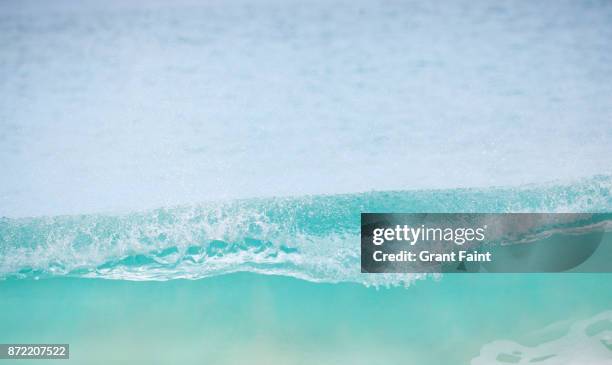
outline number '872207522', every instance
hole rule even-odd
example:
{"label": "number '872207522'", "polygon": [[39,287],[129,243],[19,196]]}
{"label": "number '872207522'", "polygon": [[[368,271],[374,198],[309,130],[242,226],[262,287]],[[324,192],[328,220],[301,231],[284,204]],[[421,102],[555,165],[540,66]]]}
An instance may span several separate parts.
{"label": "number '872207522'", "polygon": [[0,359],[69,359],[69,345],[65,344],[0,344]]}

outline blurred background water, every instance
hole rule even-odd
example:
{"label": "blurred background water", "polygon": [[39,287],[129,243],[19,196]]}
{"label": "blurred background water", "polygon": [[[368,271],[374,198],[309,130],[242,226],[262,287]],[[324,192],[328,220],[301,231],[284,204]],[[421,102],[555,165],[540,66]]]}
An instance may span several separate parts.
{"label": "blurred background water", "polygon": [[388,189],[478,187],[497,185],[514,185],[611,173],[612,133],[612,4],[608,1],[522,1],[492,4],[484,1],[308,1],[248,0],[147,2],[97,1],[25,1],[0,2],[0,167],[0,216],[31,216],[132,210],[228,198],[353,192]]}

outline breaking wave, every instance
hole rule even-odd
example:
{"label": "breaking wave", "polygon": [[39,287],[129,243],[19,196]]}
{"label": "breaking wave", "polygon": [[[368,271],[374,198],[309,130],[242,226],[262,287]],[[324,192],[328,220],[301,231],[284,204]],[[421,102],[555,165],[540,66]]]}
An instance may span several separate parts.
{"label": "breaking wave", "polygon": [[0,279],[32,279],[59,276],[136,280],[196,279],[243,271],[265,274],[284,275],[315,282],[353,282],[369,285],[408,285],[426,274],[391,274],[361,275],[360,270],[360,212],[493,212],[564,212],[579,213],[612,211],[612,176],[598,176],[570,183],[525,186],[510,188],[464,189],[375,192],[353,194],[239,200],[163,208],[135,213],[111,215],[98,214],[10,219],[0,218]]}

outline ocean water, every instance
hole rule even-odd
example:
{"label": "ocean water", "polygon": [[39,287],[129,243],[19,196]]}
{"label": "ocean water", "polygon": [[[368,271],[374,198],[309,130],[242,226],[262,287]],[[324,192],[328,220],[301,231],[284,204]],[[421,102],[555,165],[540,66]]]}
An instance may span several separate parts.
{"label": "ocean water", "polygon": [[[359,255],[359,211],[584,212],[607,212],[612,206],[612,177],[601,176],[564,185],[554,184],[506,189],[461,189],[430,191],[407,191],[249,200],[161,209],[121,215],[90,215],[5,219],[0,220],[0,325],[0,342],[70,342],[72,362],[83,364],[128,363],[157,364],[246,363],[321,364],[438,364],[442,363],[501,364],[536,361],[543,364],[608,364],[612,362],[612,274],[452,274],[442,275],[406,274],[361,274]],[[610,261],[612,235],[608,232],[591,260]]]}
{"label": "ocean water", "polygon": [[[126,363],[131,364],[242,364],[246,363],[261,364],[508,364],[507,357],[521,358],[524,364],[544,356],[550,359],[535,364],[610,364],[610,307],[612,274],[558,275],[508,275],[446,276],[439,281],[422,281],[409,288],[376,289],[354,284],[320,284],[279,276],[264,276],[248,273],[241,273],[195,281],[139,282],[91,279],[55,279],[43,281],[7,281],[0,283],[3,296],[0,314],[0,341],[47,342],[70,342],[70,359],[67,363],[86,364]],[[572,325],[587,327],[572,332]],[[55,360],[59,365],[67,360]]]}
{"label": "ocean water", "polygon": [[[224,1],[126,2],[122,1],[0,1],[0,343],[70,343],[70,359],[50,362],[81,364],[514,364],[612,364],[612,274],[364,274],[360,272],[359,212],[612,212],[612,4],[608,1],[519,1],[495,4],[483,1]],[[603,264],[612,259],[610,231],[591,259]]]}

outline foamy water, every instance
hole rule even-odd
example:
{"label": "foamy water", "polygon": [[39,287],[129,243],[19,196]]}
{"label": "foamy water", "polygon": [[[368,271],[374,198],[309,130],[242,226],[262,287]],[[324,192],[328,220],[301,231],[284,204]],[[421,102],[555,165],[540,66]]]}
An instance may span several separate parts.
{"label": "foamy water", "polygon": [[[268,199],[253,199],[165,208],[121,215],[84,215],[13,219],[0,219],[0,278],[41,278],[62,276],[135,280],[197,279],[241,271],[288,276],[311,281],[328,283],[355,282],[367,285],[409,285],[415,280],[425,278],[424,274],[382,275],[362,274],[360,268],[360,212],[609,212],[612,208],[612,178],[602,176],[565,185],[550,184],[509,189],[463,189],[386,192]],[[541,239],[551,234],[544,222],[534,223],[542,229],[536,236],[519,234],[506,244],[519,244],[525,240]],[[595,253],[599,260],[605,260],[609,252],[600,250]],[[592,224],[608,224],[612,230],[609,220]],[[558,224],[552,229],[560,230],[562,225]],[[492,231],[491,242],[496,238]]]}
{"label": "foamy water", "polygon": [[[478,356],[471,361],[471,365],[492,365],[513,363],[520,364],[535,363],[543,365],[599,365],[612,364],[612,311],[606,311],[590,318],[570,323],[561,323],[553,324],[535,334],[534,337],[542,337],[547,333],[562,333],[553,336],[553,338],[531,346],[527,346],[508,340],[499,340],[485,345]],[[558,327],[566,329],[560,331]]]}

